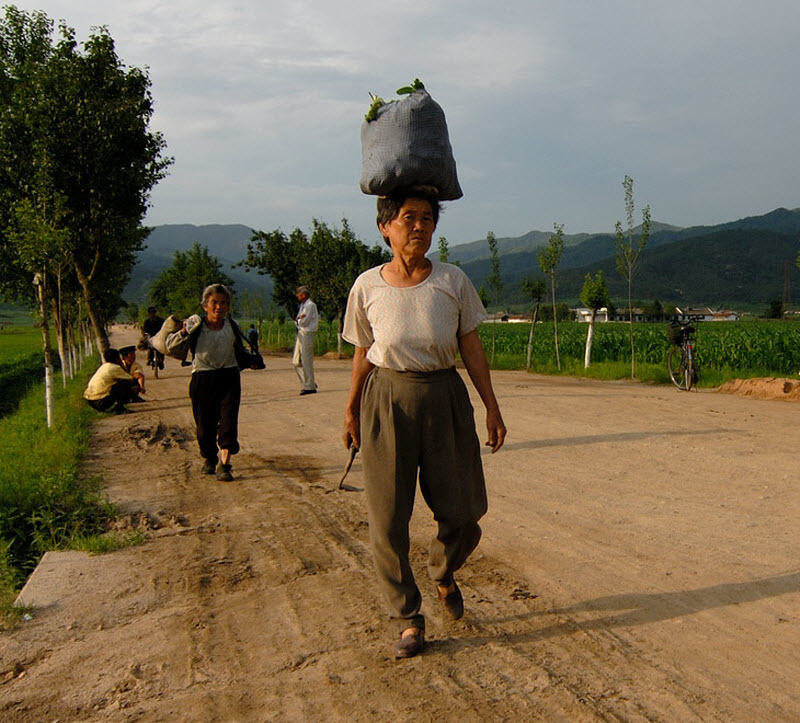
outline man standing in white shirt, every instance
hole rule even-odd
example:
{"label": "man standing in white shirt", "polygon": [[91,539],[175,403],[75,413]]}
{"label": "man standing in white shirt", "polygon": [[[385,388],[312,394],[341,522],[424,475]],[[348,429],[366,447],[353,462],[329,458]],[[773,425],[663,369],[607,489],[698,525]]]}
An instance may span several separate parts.
{"label": "man standing in white shirt", "polygon": [[296,321],[297,333],[293,356],[293,364],[302,384],[300,395],[314,394],[318,390],[314,379],[313,356],[314,336],[318,328],[318,311],[316,305],[310,298],[309,289],[305,286],[299,286],[295,292],[300,305]]}

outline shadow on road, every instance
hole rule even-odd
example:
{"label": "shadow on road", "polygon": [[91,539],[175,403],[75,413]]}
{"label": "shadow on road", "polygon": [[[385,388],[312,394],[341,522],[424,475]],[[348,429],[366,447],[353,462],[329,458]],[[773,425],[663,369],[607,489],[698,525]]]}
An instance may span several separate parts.
{"label": "shadow on road", "polygon": [[[587,632],[607,630],[611,628],[638,626],[683,617],[711,609],[757,601],[782,595],[800,592],[800,571],[744,582],[726,583],[695,589],[652,594],[630,593],[605,596],[556,609],[532,611],[528,614],[508,618],[475,620],[480,624],[492,626],[507,623],[514,619],[518,621],[540,619],[545,616],[567,616],[567,618],[541,628],[524,631],[467,638],[449,638],[431,642],[431,648],[446,651],[475,647],[497,642],[522,643],[538,642],[582,631]],[[575,619],[577,613],[612,613],[586,619]]]}
{"label": "shadow on road", "polygon": [[[516,450],[531,449],[560,446],[576,446],[588,444],[634,441],[651,438],[688,436],[695,437],[701,435],[734,434],[744,434],[743,430],[722,428],[718,429],[696,430],[647,431],[575,436],[561,438],[533,440],[508,443],[504,445],[503,450]],[[481,451],[487,455],[492,451],[487,448]]]}

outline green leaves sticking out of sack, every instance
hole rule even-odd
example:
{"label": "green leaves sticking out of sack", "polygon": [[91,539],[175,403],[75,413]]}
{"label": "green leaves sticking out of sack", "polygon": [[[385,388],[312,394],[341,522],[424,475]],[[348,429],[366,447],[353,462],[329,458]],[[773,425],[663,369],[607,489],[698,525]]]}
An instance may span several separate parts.
{"label": "green leaves sticking out of sack", "polygon": [[460,199],[463,194],[457,178],[456,168],[443,109],[432,98],[419,80],[415,79],[411,85],[400,88],[397,92],[403,98],[387,102],[372,94],[372,104],[361,127],[362,161],[361,189],[364,194],[383,196],[389,195],[398,188],[413,186],[431,186],[437,189],[441,201]]}

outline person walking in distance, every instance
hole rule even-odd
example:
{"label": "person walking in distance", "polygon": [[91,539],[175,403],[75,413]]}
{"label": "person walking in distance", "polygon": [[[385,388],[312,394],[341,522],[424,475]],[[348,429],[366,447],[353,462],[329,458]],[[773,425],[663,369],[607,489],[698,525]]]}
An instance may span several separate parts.
{"label": "person walking in distance", "polygon": [[295,323],[297,329],[296,340],[292,361],[302,385],[300,395],[314,394],[317,390],[314,376],[313,359],[314,336],[318,328],[318,312],[316,304],[311,300],[309,289],[305,286],[299,286],[295,292],[300,305]]}
{"label": "person walking in distance", "polygon": [[251,324],[247,333],[247,338],[250,344],[253,353],[258,353],[258,349],[259,333],[254,324]]}

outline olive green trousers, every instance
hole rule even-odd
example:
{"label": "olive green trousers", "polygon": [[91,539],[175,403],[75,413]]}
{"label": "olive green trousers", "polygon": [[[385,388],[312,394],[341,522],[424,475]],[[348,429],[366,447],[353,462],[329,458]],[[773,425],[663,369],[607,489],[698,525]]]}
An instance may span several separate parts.
{"label": "olive green trousers", "polygon": [[361,447],[371,543],[380,587],[389,604],[391,617],[401,630],[412,626],[424,629],[425,622],[420,610],[422,599],[409,562],[409,523],[412,514],[418,477],[421,492],[438,525],[437,533],[430,543],[427,568],[431,579],[441,584],[449,584],[452,574],[461,567],[479,542],[481,531],[477,522],[487,511],[486,490],[472,406],[464,383],[455,369],[426,372],[399,372],[375,367],[365,382],[361,407]]}

